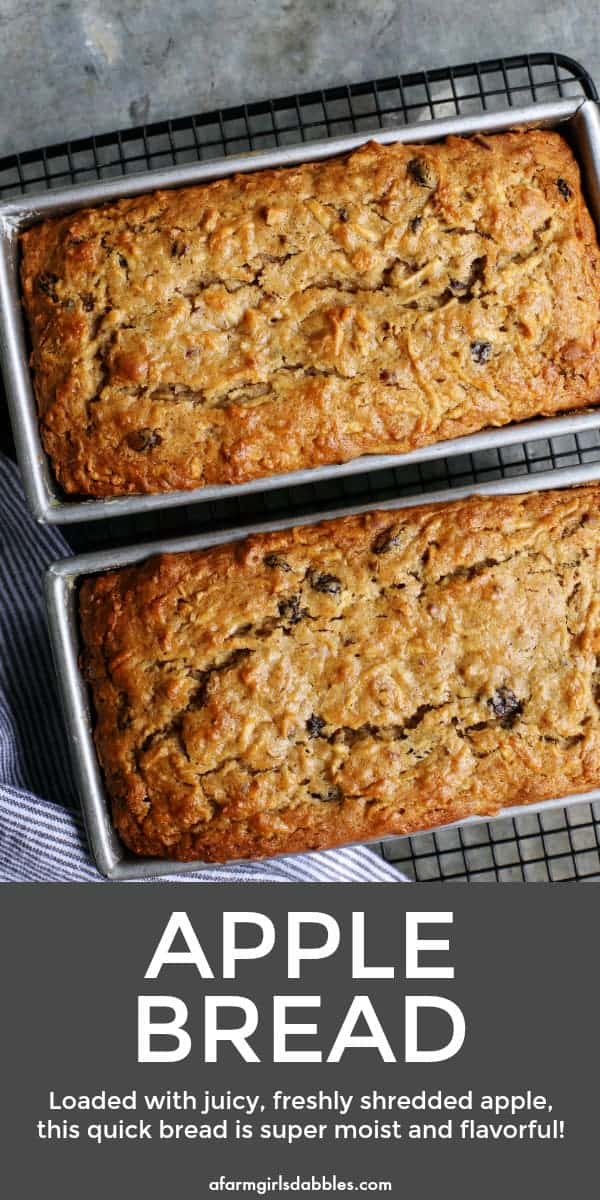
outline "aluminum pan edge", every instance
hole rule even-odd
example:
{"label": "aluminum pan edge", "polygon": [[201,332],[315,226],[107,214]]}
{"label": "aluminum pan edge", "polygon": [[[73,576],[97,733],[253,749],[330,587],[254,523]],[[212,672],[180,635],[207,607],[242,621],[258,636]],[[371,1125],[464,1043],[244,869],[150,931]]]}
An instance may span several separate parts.
{"label": "aluminum pan edge", "polygon": [[439,118],[411,124],[322,139],[206,160],[167,168],[138,172],[101,181],[48,190],[40,194],[30,194],[0,204],[0,228],[3,234],[17,231],[44,217],[154,190],[210,181],[232,175],[318,160],[349,152],[371,140],[385,145],[394,142],[429,142],[454,134],[471,134],[479,132],[500,132],[522,124],[542,125],[564,121],[595,102],[575,97],[469,115]]}
{"label": "aluminum pan edge", "polygon": [[[329,510],[296,518],[261,523],[246,527],[154,541],[146,544],[99,551],[61,560],[50,565],[45,575],[45,588],[52,647],[76,783],[93,858],[101,873],[111,879],[139,879],[198,871],[215,865],[200,862],[180,863],[167,860],[136,859],[128,854],[112,827],[101,772],[94,745],[89,693],[78,666],[79,636],[76,609],[76,588],[79,577],[139,562],[153,554],[205,548],[242,539],[254,533],[266,532],[378,509],[389,511],[456,500],[475,494],[493,496],[569,487],[600,480],[599,462],[592,467],[578,467],[501,480],[486,484],[415,495],[385,502]],[[600,799],[600,789],[556,798],[538,804],[505,808],[491,817],[470,817],[435,829],[470,825],[505,816],[516,816]],[[362,844],[378,844],[399,836],[391,835]],[[277,856],[263,861],[276,863]]]}
{"label": "aluminum pan edge", "polygon": [[600,233],[600,111],[596,102],[574,98],[464,117],[445,118],[418,124],[358,134],[156,171],[29,196],[0,206],[0,353],[16,446],[28,502],[36,519],[42,523],[65,524],[147,512],[335,478],[505,445],[530,439],[570,434],[599,427],[599,412],[572,413],[484,431],[398,455],[365,456],[348,462],[271,476],[238,485],[218,485],[190,490],[107,499],[65,500],[56,486],[41,441],[29,365],[18,283],[16,232],[38,218],[127,195],[225,177],[234,173],[331,157],[374,139],[382,143],[431,141],[452,133],[497,132],[519,125],[548,126],[571,120],[585,177],[584,182]]}

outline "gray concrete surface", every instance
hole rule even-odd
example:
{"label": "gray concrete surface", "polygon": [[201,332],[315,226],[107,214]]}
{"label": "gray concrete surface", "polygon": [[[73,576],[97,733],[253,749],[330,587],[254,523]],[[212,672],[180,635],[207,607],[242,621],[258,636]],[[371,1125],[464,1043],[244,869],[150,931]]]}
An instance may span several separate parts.
{"label": "gray concrete surface", "polygon": [[578,57],[600,79],[600,29],[596,0],[303,0],[71,0],[0,0],[0,154],[43,145],[62,139],[312,87],[527,50],[554,49]]}

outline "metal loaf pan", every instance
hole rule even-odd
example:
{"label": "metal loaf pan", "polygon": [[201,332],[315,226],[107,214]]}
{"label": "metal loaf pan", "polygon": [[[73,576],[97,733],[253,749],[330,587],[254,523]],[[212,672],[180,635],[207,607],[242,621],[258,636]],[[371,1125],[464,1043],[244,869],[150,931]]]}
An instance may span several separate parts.
{"label": "metal loaf pan", "polygon": [[[135,879],[202,869],[202,862],[186,863],[136,858],[127,851],[112,827],[108,802],[93,740],[93,719],[90,694],[79,668],[80,638],[77,611],[77,585],[83,577],[139,562],[157,553],[197,550],[242,539],[250,534],[284,529],[375,509],[396,510],[417,505],[452,501],[472,495],[503,495],[566,487],[600,480],[599,463],[500,480],[485,484],[415,495],[382,503],[340,508],[297,518],[173,539],[165,539],[118,549],[108,549],[56,562],[47,569],[45,584],[50,632],[74,771],[92,854],[99,870],[110,879]],[[563,806],[567,803],[600,800],[600,789],[553,800],[534,805],[511,807],[494,816],[513,816]],[[451,824],[472,824],[490,819],[485,817],[472,817]],[[377,843],[388,839],[376,838]]]}
{"label": "metal loaf pan", "polygon": [[317,160],[347,152],[371,139],[382,143],[435,141],[451,134],[503,131],[515,127],[562,127],[569,136],[581,165],[587,200],[600,234],[600,109],[594,101],[574,98],[470,116],[434,120],[419,124],[330,139],[141,174],[47,192],[42,195],[28,195],[0,206],[0,355],[19,462],[30,507],[38,522],[63,524],[126,515],[340,477],[541,438],[570,434],[600,426],[600,411],[537,419],[434,444],[400,455],[364,456],[349,462],[276,475],[238,485],[209,486],[192,490],[100,500],[69,500],[58,487],[42,446],[28,358],[27,339],[21,308],[18,269],[18,232],[37,221],[77,209],[155,190],[205,182],[238,173]]}

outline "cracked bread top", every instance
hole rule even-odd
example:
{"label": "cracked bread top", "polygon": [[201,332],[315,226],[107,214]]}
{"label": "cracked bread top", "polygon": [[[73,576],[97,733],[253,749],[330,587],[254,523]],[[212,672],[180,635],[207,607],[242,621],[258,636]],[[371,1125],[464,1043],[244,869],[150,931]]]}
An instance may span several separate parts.
{"label": "cracked bread top", "polygon": [[213,184],[143,196],[37,224],[22,235],[22,287],[32,344],[32,365],[44,443],[64,491],[92,496],[164,491],[243,481],[374,453],[396,453],[489,427],[600,402],[599,257],[595,231],[582,194],[578,168],[566,141],[554,131],[527,131],[422,146],[369,144],[347,157],[227,178]]}
{"label": "cracked bread top", "polygon": [[83,660],[96,711],[95,737],[118,832],[136,854],[217,861],[301,851],[390,834],[405,834],[472,815],[591,789],[600,782],[600,486],[463,501],[355,516],[248,539],[203,551],[168,555],[84,581],[80,597]]}

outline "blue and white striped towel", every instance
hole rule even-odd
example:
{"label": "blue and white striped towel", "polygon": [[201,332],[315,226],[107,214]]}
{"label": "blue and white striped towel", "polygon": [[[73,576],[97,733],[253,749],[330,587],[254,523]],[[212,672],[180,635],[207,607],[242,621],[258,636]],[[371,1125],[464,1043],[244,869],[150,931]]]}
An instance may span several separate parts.
{"label": "blue and white striped towel", "polygon": [[[27,513],[16,467],[0,454],[0,882],[103,881],[90,860],[69,768],[68,753],[54,680],[42,594],[42,575],[49,562],[69,554],[69,547],[55,528],[37,526]],[[167,877],[182,882],[397,882],[404,879],[393,867],[367,848],[351,848],[278,860],[272,863],[218,868]]]}

